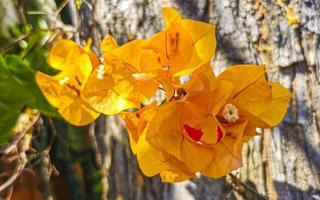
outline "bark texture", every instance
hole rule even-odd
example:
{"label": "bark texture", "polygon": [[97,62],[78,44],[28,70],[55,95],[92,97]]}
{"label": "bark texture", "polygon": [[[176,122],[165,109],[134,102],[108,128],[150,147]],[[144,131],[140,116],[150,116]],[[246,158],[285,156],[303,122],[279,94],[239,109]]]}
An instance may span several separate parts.
{"label": "bark texture", "polygon": [[[320,199],[320,120],[320,11],[320,1],[314,0],[280,0],[276,1],[264,0],[187,0],[97,0],[89,1],[93,6],[91,22],[96,31],[90,34],[96,34],[96,43],[106,34],[110,34],[116,37],[118,41],[125,42],[133,39],[148,37],[161,29],[163,25],[161,11],[161,6],[171,6],[177,8],[185,17],[207,21],[217,25],[217,39],[218,47],[212,62],[215,71],[219,72],[231,65],[243,63],[253,63],[266,65],[269,79],[280,83],[291,90],[293,97],[286,117],[282,124],[272,130],[264,130],[262,135],[256,137],[243,146],[243,167],[233,173],[241,182],[237,181],[233,176],[216,180],[203,177],[178,184],[163,184],[158,177],[148,178],[144,177],[137,166],[137,162],[129,148],[127,136],[122,123],[117,117],[101,117],[97,122],[95,128],[95,136],[97,140],[97,150],[100,154],[101,165],[106,176],[105,183],[108,199],[226,199]],[[290,21],[290,16],[297,20]]]}

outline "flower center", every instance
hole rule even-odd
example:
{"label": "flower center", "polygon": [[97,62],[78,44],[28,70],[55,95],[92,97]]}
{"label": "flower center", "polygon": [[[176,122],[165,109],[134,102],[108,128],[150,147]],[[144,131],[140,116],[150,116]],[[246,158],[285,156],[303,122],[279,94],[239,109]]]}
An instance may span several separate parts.
{"label": "flower center", "polygon": [[64,78],[59,80],[59,84],[62,85],[66,84],[70,79],[69,77],[64,77]]}
{"label": "flower center", "polygon": [[106,74],[105,67],[104,65],[99,65],[97,72],[97,78],[100,80],[102,80],[104,76],[105,72]]}
{"label": "flower center", "polygon": [[183,99],[187,94],[187,92],[182,88],[178,88],[175,92],[173,98],[173,99],[178,101],[179,100]]}
{"label": "flower center", "polygon": [[229,122],[234,122],[238,120],[239,119],[239,115],[238,110],[233,104],[229,103],[225,105],[223,111],[222,110],[222,115],[226,121],[227,120]]}
{"label": "flower center", "polygon": [[203,134],[204,133],[200,130],[202,129],[197,129],[193,128],[188,125],[185,124],[183,125],[184,129],[189,137],[195,141],[199,141],[201,138]]}
{"label": "flower center", "polygon": [[65,76],[67,77],[63,77],[62,79],[58,80],[59,85],[68,87],[69,88],[75,92],[76,92],[79,97],[80,94],[81,82],[77,76],[74,76],[71,80],[70,77]]}
{"label": "flower center", "polygon": [[166,65],[164,65],[162,66],[164,71],[169,71],[170,67]]}

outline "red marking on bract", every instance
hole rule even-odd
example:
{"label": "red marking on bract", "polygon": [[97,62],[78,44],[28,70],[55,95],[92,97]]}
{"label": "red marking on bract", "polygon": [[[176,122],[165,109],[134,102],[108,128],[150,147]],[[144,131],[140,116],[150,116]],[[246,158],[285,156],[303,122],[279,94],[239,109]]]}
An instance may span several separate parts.
{"label": "red marking on bract", "polygon": [[203,133],[200,128],[199,130],[198,130],[191,127],[185,124],[184,123],[184,128],[187,133],[189,137],[195,141],[199,141],[201,138],[203,134]]}
{"label": "red marking on bract", "polygon": [[135,117],[140,118],[140,114],[138,112],[134,114],[137,116]]}
{"label": "red marking on bract", "polygon": [[220,127],[221,126],[217,126],[217,131],[218,135],[217,136],[217,143],[221,142],[222,139],[224,134]]}

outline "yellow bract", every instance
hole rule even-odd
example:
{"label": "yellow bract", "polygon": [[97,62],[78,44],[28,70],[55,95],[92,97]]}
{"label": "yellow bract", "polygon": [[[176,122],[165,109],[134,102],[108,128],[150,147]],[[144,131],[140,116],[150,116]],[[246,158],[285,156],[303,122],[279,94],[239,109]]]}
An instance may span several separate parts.
{"label": "yellow bract", "polygon": [[102,52],[106,52],[107,51],[115,48],[118,47],[117,41],[112,36],[108,35],[106,35],[100,45],[100,48]]}
{"label": "yellow bract", "polygon": [[62,117],[72,124],[79,126],[86,125],[95,120],[100,114],[96,111],[95,111],[83,96],[82,93],[83,88],[92,70],[97,64],[97,58],[90,50],[84,49],[77,45],[73,42],[68,40],[59,40],[54,46],[50,53],[49,58],[52,67],[61,71],[56,76],[50,76],[40,72],[36,72],[36,81],[44,95],[51,104],[57,108]]}
{"label": "yellow bract", "polygon": [[[104,55],[104,64],[99,66],[91,75],[83,91],[83,94],[91,105],[98,111],[108,115],[117,114],[122,111],[131,108],[139,108],[142,102],[147,100],[153,96],[160,85],[160,81],[156,79],[156,72],[160,67],[155,57],[154,59],[148,55],[149,51],[142,48],[145,42],[144,40],[136,40],[119,47],[113,48],[108,48]],[[152,67],[144,66],[141,62],[142,58],[149,60]]]}
{"label": "yellow bract", "polygon": [[[249,120],[248,124],[253,123],[255,127],[265,128],[270,128],[280,123],[286,112],[287,108],[291,95],[289,91],[278,84],[274,83],[268,83],[265,76],[265,72],[263,66],[247,65],[237,65],[229,68],[219,76],[216,78],[219,80],[225,80],[230,82],[234,84],[235,88],[230,101],[233,105],[239,109],[240,115]],[[275,116],[271,116],[269,113],[274,111],[275,108],[277,113]]]}
{"label": "yellow bract", "polygon": [[265,108],[263,112],[259,114],[258,118],[267,124],[268,125],[264,128],[270,128],[277,125],[279,123],[280,123],[283,117],[286,113],[288,104],[291,98],[291,94],[287,89],[276,83],[268,83],[271,87],[272,96],[272,100],[270,104]]}
{"label": "yellow bract", "polygon": [[87,46],[83,48],[71,40],[62,39],[55,43],[50,52],[49,57],[49,62],[52,67],[60,71],[64,70],[69,67],[73,65],[77,65],[78,61],[77,60],[79,56],[86,55],[90,58],[92,65],[93,69],[99,65],[99,60],[95,54],[94,54],[90,48],[91,43],[91,39],[88,40],[87,45]]}

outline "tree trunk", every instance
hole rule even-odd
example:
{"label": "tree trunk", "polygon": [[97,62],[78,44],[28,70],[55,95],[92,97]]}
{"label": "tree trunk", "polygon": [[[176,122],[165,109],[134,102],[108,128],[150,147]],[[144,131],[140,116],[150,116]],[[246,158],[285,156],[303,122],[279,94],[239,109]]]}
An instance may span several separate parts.
{"label": "tree trunk", "polygon": [[121,121],[116,117],[102,117],[97,121],[95,129],[98,151],[101,156],[101,165],[107,177],[106,182],[109,200],[119,198],[128,199],[222,199],[320,199],[320,141],[319,137],[320,129],[320,51],[319,47],[320,21],[320,1],[302,0],[283,1],[251,0],[201,0],[197,1],[167,0],[139,0],[135,1],[117,0],[95,0],[93,6],[93,23],[97,35],[96,42],[100,42],[103,35],[110,34],[116,37],[118,41],[125,42],[133,39],[149,37],[163,27],[161,11],[161,6],[171,6],[177,8],[184,17],[207,21],[217,25],[217,39],[218,47],[212,62],[214,69],[217,73],[234,64],[247,63],[253,63],[265,65],[268,73],[269,80],[278,82],[290,89],[293,95],[287,116],[279,126],[271,130],[264,130],[262,136],[256,136],[243,146],[243,167],[233,172],[234,176],[230,176],[216,180],[204,177],[177,184],[163,184],[158,177],[147,178],[140,172],[136,159],[132,154],[129,147],[126,132]]}

